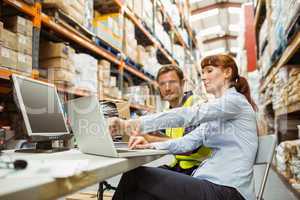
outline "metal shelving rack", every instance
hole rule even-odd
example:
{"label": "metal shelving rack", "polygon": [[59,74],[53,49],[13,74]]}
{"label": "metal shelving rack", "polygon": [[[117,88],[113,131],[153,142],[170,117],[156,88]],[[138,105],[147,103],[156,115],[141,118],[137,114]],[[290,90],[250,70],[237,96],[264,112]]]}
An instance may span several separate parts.
{"label": "metal shelving rack", "polygon": [[[275,120],[273,121],[274,129],[274,134],[277,136],[279,144],[281,142],[286,138],[293,139],[297,139],[299,133],[295,130],[291,131],[290,128],[292,127],[283,127],[282,122],[284,122],[288,124],[289,120],[299,120],[300,112],[300,102],[295,103],[291,105],[286,106],[282,105],[282,107],[278,109],[273,109],[272,99],[265,99],[265,102],[263,102],[263,108],[268,111],[268,116]],[[300,47],[300,30],[297,30],[296,33],[287,46],[278,60],[274,62],[263,79],[260,88],[260,94],[264,95],[264,94],[271,83],[272,85],[276,75],[280,70],[283,67],[287,64],[291,63],[294,58],[299,55]],[[255,26],[257,37],[263,20],[269,20],[270,16],[270,0],[259,0],[256,7],[255,14]],[[274,170],[285,184],[289,190],[291,190],[298,198],[300,195],[300,193],[290,185],[289,180],[285,177],[273,166]],[[282,129],[288,132],[286,134],[282,133]]]}

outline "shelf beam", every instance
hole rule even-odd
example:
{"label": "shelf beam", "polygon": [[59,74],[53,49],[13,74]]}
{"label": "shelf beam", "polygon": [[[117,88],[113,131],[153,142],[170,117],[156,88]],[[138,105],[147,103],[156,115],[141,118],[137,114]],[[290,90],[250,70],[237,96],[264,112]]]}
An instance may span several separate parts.
{"label": "shelf beam", "polygon": [[275,115],[278,116],[286,115],[291,113],[298,112],[300,111],[300,101],[299,103],[295,103],[282,108],[278,109],[275,110]]}
{"label": "shelf beam", "polygon": [[219,36],[209,39],[203,41],[203,44],[206,44],[214,42],[221,40],[233,40],[237,39],[238,36],[230,35],[226,35],[222,36]]}

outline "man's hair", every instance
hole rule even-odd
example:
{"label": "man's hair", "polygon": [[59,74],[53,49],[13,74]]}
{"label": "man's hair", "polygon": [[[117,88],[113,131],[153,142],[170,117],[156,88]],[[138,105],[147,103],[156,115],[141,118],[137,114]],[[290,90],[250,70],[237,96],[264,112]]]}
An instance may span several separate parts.
{"label": "man's hair", "polygon": [[156,77],[156,81],[158,81],[160,76],[166,73],[173,71],[175,71],[180,81],[183,81],[184,80],[184,76],[183,72],[178,66],[170,64],[171,65],[165,65],[160,68],[158,72]]}

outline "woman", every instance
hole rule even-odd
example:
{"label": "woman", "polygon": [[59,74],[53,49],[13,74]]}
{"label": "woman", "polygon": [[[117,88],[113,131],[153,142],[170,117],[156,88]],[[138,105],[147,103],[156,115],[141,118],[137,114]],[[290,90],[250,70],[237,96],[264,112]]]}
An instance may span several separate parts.
{"label": "woman", "polygon": [[113,198],[114,200],[127,199],[133,200],[134,199],[142,200],[153,199],[165,200],[200,199],[226,199],[230,200],[239,199],[255,200],[253,173],[253,166],[256,154],[258,142],[255,115],[256,105],[251,99],[249,86],[247,81],[244,77],[240,77],[238,73],[238,69],[233,58],[227,55],[215,55],[204,58],[201,63],[202,71],[202,78],[207,91],[216,97],[215,99],[196,107],[173,109],[170,111],[142,117],[137,120],[131,120],[129,121],[117,120],[113,123],[125,128],[125,132],[136,135],[172,127],[187,127],[193,125],[199,125],[194,131],[179,139],[171,140],[163,142],[136,145],[137,148],[146,148],[165,149],[174,154],[189,152],[197,148],[202,145],[212,148],[213,152],[212,156],[205,161],[193,173],[192,177],[158,168],[140,167],[124,174],[120,182],[117,190]]}

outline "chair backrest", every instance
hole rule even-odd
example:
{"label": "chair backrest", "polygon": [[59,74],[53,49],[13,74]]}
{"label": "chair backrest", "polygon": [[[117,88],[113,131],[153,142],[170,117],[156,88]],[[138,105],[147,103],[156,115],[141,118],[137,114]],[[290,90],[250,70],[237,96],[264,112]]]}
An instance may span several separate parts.
{"label": "chair backrest", "polygon": [[269,172],[270,167],[272,162],[277,140],[275,135],[268,135],[264,136],[260,136],[259,139],[258,149],[255,161],[255,165],[262,165],[262,164],[266,165],[265,171],[264,174],[259,190],[257,197],[258,200],[261,200],[263,196],[263,194],[267,180],[267,179]]}
{"label": "chair backrest", "polygon": [[272,162],[272,160],[277,141],[275,135],[264,135],[266,136],[261,136],[257,137],[259,138],[258,150],[256,155],[255,164],[267,164]]}

